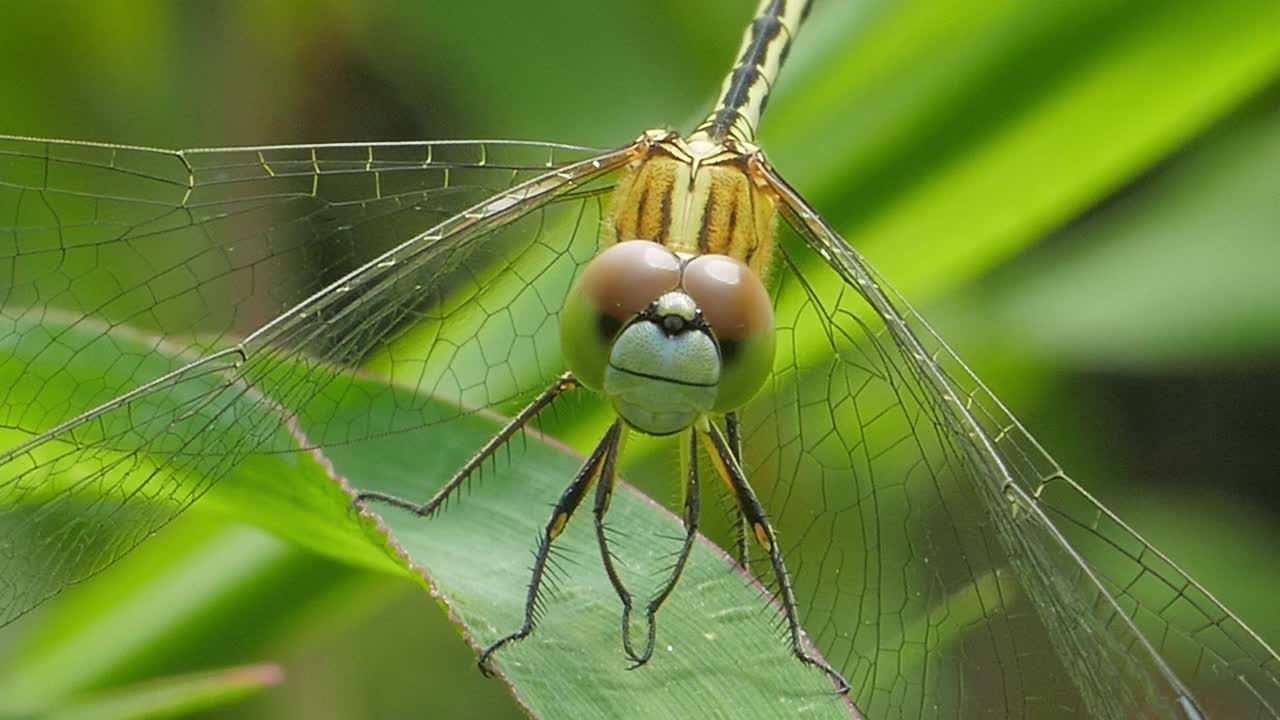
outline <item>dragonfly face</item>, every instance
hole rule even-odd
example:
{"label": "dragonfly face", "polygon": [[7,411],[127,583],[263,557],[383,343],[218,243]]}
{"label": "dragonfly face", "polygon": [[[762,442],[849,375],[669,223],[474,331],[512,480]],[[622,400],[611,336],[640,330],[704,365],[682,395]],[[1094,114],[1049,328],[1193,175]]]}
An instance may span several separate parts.
{"label": "dragonfly face", "polygon": [[605,249],[587,268],[567,300],[561,327],[562,348],[569,368],[587,387],[605,392],[628,425],[650,435],[667,435],[687,428],[706,413],[722,414],[739,408],[761,388],[771,369],[774,346],[773,316],[767,293],[758,277],[742,262],[723,255],[680,256],[652,241],[629,240]]}

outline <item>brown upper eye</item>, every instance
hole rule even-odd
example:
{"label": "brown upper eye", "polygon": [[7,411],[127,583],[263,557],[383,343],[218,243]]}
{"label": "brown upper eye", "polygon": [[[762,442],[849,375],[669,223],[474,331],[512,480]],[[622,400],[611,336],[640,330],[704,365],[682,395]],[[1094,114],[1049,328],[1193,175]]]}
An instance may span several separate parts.
{"label": "brown upper eye", "polygon": [[590,262],[582,276],[581,287],[585,295],[602,313],[619,320],[627,320],[642,311],[662,294],[677,287],[680,279],[680,261],[673,252],[660,244],[643,240],[619,242],[603,251]]}
{"label": "brown upper eye", "polygon": [[684,268],[682,286],[695,301],[701,310],[704,318],[722,342],[748,338],[773,329],[773,311],[768,294],[763,284],[751,269],[739,260],[724,255],[702,255],[690,260]]}

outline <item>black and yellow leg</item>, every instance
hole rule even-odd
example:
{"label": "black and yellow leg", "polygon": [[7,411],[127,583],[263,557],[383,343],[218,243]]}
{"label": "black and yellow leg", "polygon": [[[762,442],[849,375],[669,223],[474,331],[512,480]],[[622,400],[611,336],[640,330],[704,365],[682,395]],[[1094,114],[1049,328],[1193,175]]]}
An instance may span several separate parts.
{"label": "black and yellow leg", "polygon": [[[747,522],[741,511],[741,506],[737,501],[730,486],[729,491],[734,502],[732,510],[734,515],[735,537],[735,555],[739,566],[749,570],[748,545],[749,530]],[[739,467],[743,467],[743,455],[739,420],[736,412],[731,412],[726,415],[725,429],[728,446]]]}
{"label": "black and yellow leg", "polygon": [[687,482],[684,494],[682,517],[685,528],[685,538],[676,556],[667,580],[650,601],[646,608],[647,637],[644,650],[639,653],[634,652],[629,633],[629,622],[624,618],[624,648],[628,656],[634,662],[633,668],[645,664],[653,655],[656,639],[656,614],[675,588],[687,564],[697,533],[700,508],[698,469],[698,434],[692,431],[688,433],[689,443]]}
{"label": "black and yellow leg", "polygon": [[774,532],[763,509],[734,456],[728,440],[713,423],[705,422],[696,428],[709,439],[711,446],[710,457],[717,471],[733,488],[745,521],[756,541],[767,551],[778,586],[778,599],[786,620],[792,653],[797,659],[826,673],[836,685],[838,694],[846,694],[849,689],[848,683],[840,673],[823,660],[813,655],[806,649],[793,591]]}
{"label": "black and yellow leg", "polygon": [[633,604],[632,597],[617,574],[612,553],[609,549],[604,518],[610,503],[616,477],[616,463],[620,450],[621,441],[614,445],[611,451],[606,454],[597,487],[593,512],[596,535],[604,568],[607,576],[622,604],[622,633],[624,648],[629,650],[630,644],[629,638],[630,616]]}
{"label": "black and yellow leg", "polygon": [[487,460],[513,437],[540,412],[562,393],[581,387],[571,373],[566,372],[518,413],[476,453],[426,502],[420,503],[384,493],[368,491],[359,493],[353,501],[353,505],[362,505],[371,502],[383,503],[409,511],[421,516],[430,516],[443,505],[454,492]]}
{"label": "black and yellow leg", "polygon": [[488,676],[492,673],[488,666],[489,659],[494,652],[508,643],[527,637],[534,628],[538,597],[549,557],[552,543],[562,532],[574,511],[578,507],[594,479],[600,474],[605,457],[615,450],[619,439],[621,426],[619,422],[615,422],[558,500],[539,540],[527,592],[524,613],[524,621],[518,630],[495,641],[482,651],[478,663],[481,672]]}

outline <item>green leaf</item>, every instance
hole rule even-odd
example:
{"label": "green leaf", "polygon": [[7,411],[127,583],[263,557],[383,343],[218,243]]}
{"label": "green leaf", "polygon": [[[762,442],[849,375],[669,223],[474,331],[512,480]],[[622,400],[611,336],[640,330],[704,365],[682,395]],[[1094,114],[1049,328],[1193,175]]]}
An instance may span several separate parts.
{"label": "green leaf", "polygon": [[241,701],[283,682],[283,676],[278,667],[270,665],[257,665],[165,678],[88,697],[55,709],[42,716],[50,720],[155,720],[162,718],[178,718]]}
{"label": "green leaf", "polygon": [[102,575],[40,611],[38,620],[21,638],[0,667],[0,713],[29,713],[109,688],[171,673],[242,662],[246,649],[251,655],[258,650],[247,639],[263,644],[289,627],[289,619],[304,616],[327,596],[342,588],[331,564],[259,530],[217,522],[207,513],[191,512],[165,529],[161,542],[146,543]]}
{"label": "green leaf", "polygon": [[[370,556],[389,558],[388,546],[399,553],[393,564],[429,586],[460,624],[472,645],[482,646],[520,626],[530,554],[552,504],[581,461],[561,447],[531,436],[514,445],[509,463],[490,468],[465,497],[430,522],[402,512],[386,512],[383,525],[372,515],[352,513],[349,487],[373,488],[407,497],[425,497],[498,428],[497,418],[471,413],[450,424],[446,433],[434,428],[333,447],[325,458],[302,453],[254,456],[220,483],[213,495],[225,509],[312,550],[369,567],[392,569],[393,562],[368,562]],[[620,642],[620,607],[601,565],[586,509],[557,542],[558,593],[546,603],[538,633],[497,655],[496,666],[512,685],[519,701],[537,716],[591,716],[678,717],[720,711],[742,717],[814,716],[847,717],[850,709],[832,694],[828,678],[796,661],[775,629],[776,611],[761,596],[763,590],[739,572],[721,550],[700,539],[677,591],[658,616],[656,657],[642,669],[629,673]],[[614,541],[639,597],[666,573],[682,525],[666,510],[624,485],[615,495],[609,515]],[[397,408],[431,401],[404,390],[380,395],[381,380],[340,374],[333,382],[348,392],[328,393],[312,402],[292,433],[301,449],[310,422],[360,422],[366,414],[391,416]],[[58,331],[67,348],[101,341],[98,330],[45,317],[42,326]],[[136,333],[117,333],[112,336],[119,353],[155,352],[155,342]],[[249,410],[231,408],[216,417],[222,425],[205,431],[231,433]],[[26,364],[42,361],[30,342],[12,349]],[[229,403],[253,403],[253,395],[236,393]],[[198,564],[188,569],[198,575],[206,568]],[[370,409],[368,397],[381,399]]]}
{"label": "green leaf", "polygon": [[1280,68],[1280,5],[1265,0],[1207,4],[1191,2],[1090,2],[935,3],[925,10],[911,4],[888,4],[870,12],[842,10],[858,26],[853,37],[823,31],[816,20],[804,33],[825,34],[813,46],[800,42],[762,129],[764,145],[785,176],[902,292],[917,305],[1010,257],[1152,165],[1272,82]]}
{"label": "green leaf", "polygon": [[1273,96],[1263,107],[1236,117],[1188,149],[1160,173],[1060,234],[1051,248],[1019,264],[1017,273],[1001,273],[980,312],[1002,333],[1016,337],[1021,347],[1069,364],[1086,367],[1130,368],[1248,365],[1273,355],[1280,346],[1280,293],[1275,292],[1275,268],[1280,267],[1280,243],[1276,239],[1280,210],[1275,188],[1280,187],[1280,104]]}

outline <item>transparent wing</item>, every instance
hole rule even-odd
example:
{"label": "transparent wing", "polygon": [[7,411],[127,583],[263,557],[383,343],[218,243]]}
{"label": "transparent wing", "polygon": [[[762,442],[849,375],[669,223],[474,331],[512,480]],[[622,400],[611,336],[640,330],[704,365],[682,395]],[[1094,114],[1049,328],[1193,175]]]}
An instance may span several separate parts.
{"label": "transparent wing", "polygon": [[[604,153],[570,146],[505,141],[310,146],[175,151],[0,136],[0,618],[5,624],[67,586],[102,570],[168,522],[251,454],[298,448],[285,427],[291,414],[309,414],[308,439],[322,446],[451,420],[435,406],[398,407],[394,416],[366,417],[358,425],[317,420],[324,398],[349,397],[353,386],[339,369],[376,364],[394,380],[472,411],[520,396],[561,370],[553,319],[580,264],[594,253],[602,193],[628,149]],[[410,339],[425,350],[398,354],[395,346]]]}
{"label": "transparent wing", "polygon": [[1199,717],[1194,703],[1210,717],[1275,718],[1280,707],[1280,660],[1270,648],[1194,581],[1073,482],[907,304],[766,165],[761,170],[783,199],[783,214],[794,232],[783,233],[777,297],[779,355],[772,387],[741,413],[747,466],[785,545],[805,628],[828,660],[845,671],[857,706],[870,718],[1138,718]]}

